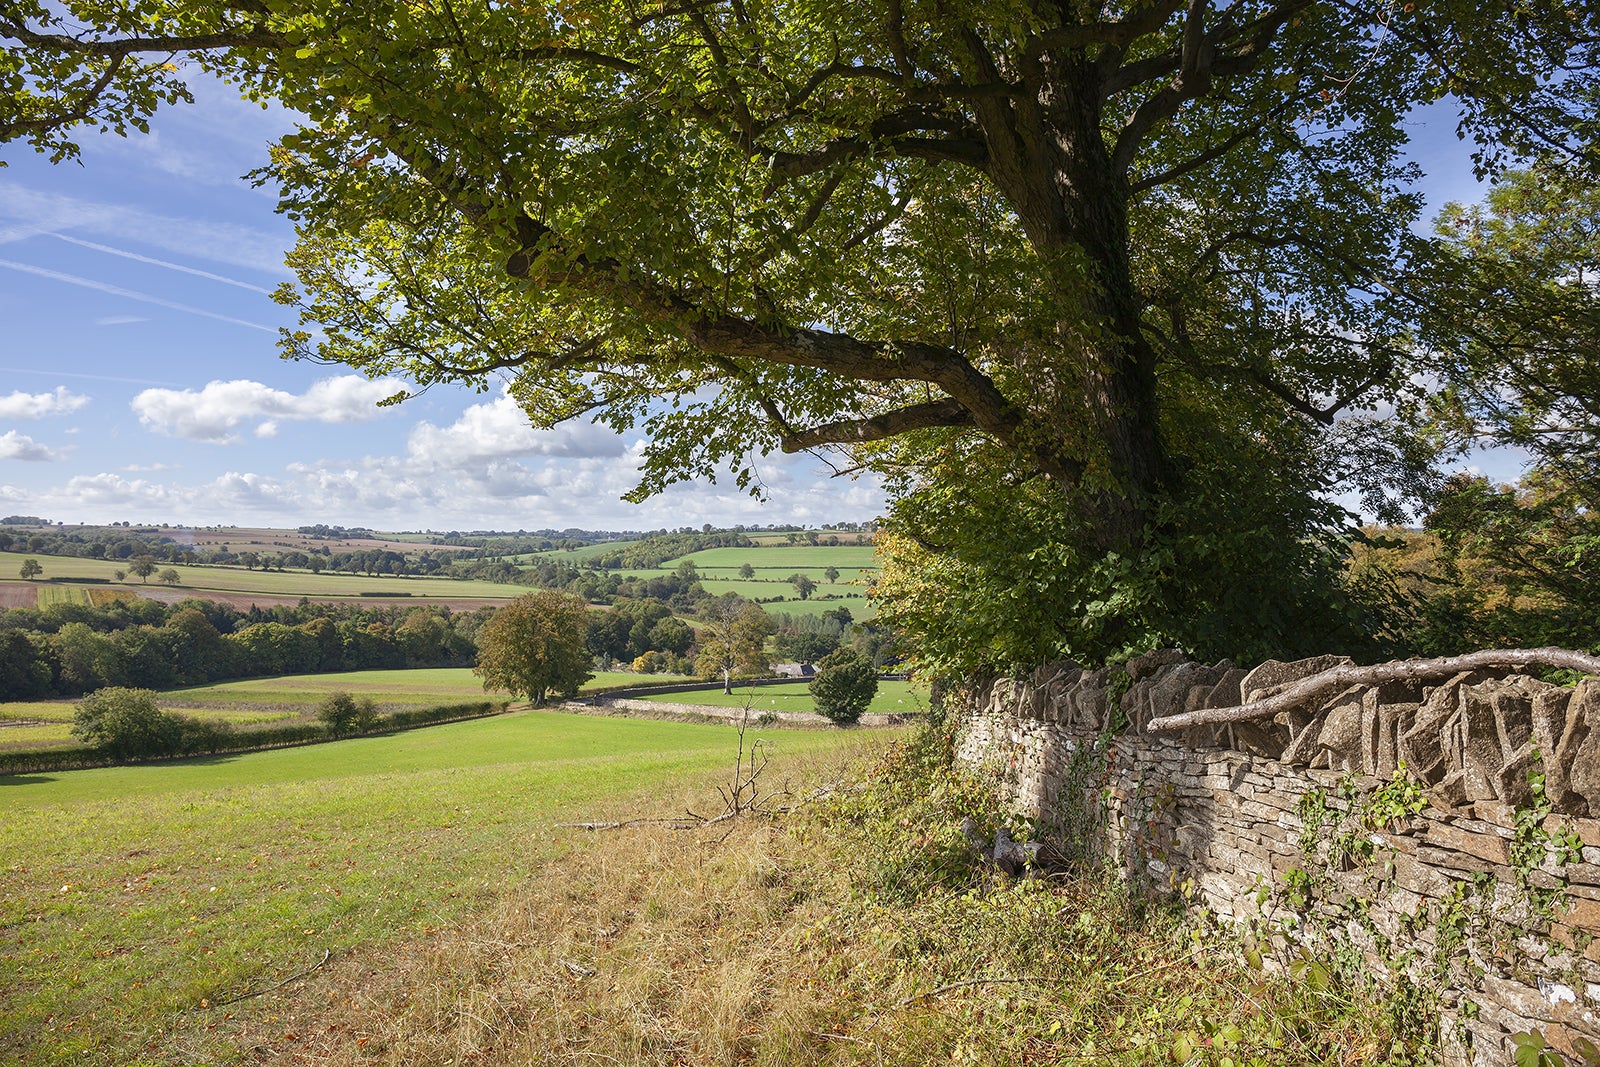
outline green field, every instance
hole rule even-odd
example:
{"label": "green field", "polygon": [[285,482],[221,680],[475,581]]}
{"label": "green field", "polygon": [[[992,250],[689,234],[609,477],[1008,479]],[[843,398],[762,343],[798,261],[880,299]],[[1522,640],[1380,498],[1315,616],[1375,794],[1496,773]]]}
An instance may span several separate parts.
{"label": "green field", "polygon": [[[341,691],[373,700],[380,711],[398,707],[435,706],[509,697],[500,691],[486,693],[479,678],[467,667],[399,670],[376,670],[254,679],[164,691],[158,699],[160,706],[202,719],[218,719],[240,726],[313,715],[328,694]],[[0,748],[48,747],[71,742],[70,726],[75,708],[75,701],[0,702],[0,721],[22,721],[30,725],[0,727]],[[627,672],[598,672],[580,691],[627,684],[662,684],[689,679],[678,675],[643,676]]]}
{"label": "green field", "polygon": [[0,552],[0,576],[16,576],[24,558],[37,558],[44,568],[40,589],[49,589],[51,581],[99,580],[136,591],[171,589],[199,597],[211,593],[310,597],[314,599],[357,597],[378,594],[409,594],[393,597],[402,607],[407,600],[444,599],[482,599],[486,601],[501,601],[528,593],[528,587],[501,583],[433,577],[364,576],[291,570],[283,571],[247,570],[237,567],[207,565],[161,564],[159,569],[175,569],[181,578],[174,587],[126,576],[119,584],[114,572],[128,570],[126,560],[102,560],[8,552]]}
{"label": "green field", "polygon": [[[271,1020],[271,997],[211,1007],[305,970],[331,951],[329,967],[364,966],[387,944],[424,935],[475,913],[567,849],[577,833],[551,824],[624,814],[665,814],[714,803],[714,776],[731,755],[735,737],[727,727],[536,712],[520,713],[392,735],[238,756],[0,780],[7,816],[0,824],[0,945],[7,963],[0,987],[0,1063],[138,1064],[220,1062],[239,1058]],[[792,766],[852,742],[850,733],[786,731],[770,739],[776,759]]]}
{"label": "green field", "polygon": [[[629,699],[668,703],[700,704],[712,706],[742,708],[748,701],[752,711],[813,712],[814,708],[807,681],[792,684],[740,687],[736,685],[733,694],[724,694],[719,688],[705,690],[633,697]],[[866,712],[871,713],[914,713],[927,711],[927,691],[904,681],[880,681],[877,694]]]}

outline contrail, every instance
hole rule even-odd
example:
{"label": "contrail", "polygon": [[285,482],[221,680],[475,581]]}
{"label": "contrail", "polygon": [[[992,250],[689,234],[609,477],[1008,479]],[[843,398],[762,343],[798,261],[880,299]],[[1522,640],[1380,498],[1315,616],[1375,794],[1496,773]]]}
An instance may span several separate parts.
{"label": "contrail", "polygon": [[0,367],[0,372],[11,374],[25,374],[53,378],[68,378],[139,385],[157,387],[182,388],[181,383],[93,374],[78,373],[36,368],[8,367]]}
{"label": "contrail", "polygon": [[60,233],[49,234],[62,241],[109,254],[230,285],[265,295],[271,295],[271,290],[211,272],[190,267],[70,236]]}
{"label": "contrail", "polygon": [[26,264],[0,259],[0,267],[34,275],[178,311],[271,333],[278,332],[271,327],[171,301],[94,280]]}

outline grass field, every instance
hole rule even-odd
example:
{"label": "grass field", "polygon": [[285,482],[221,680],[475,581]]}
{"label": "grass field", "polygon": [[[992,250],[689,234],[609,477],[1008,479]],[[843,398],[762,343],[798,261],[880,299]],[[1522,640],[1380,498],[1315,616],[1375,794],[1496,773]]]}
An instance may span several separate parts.
{"label": "grass field", "polygon": [[674,569],[685,560],[693,561],[700,571],[736,571],[747,562],[759,574],[782,570],[784,577],[796,571],[812,573],[817,577],[829,566],[837,567],[847,578],[854,571],[873,572],[877,570],[875,549],[870,545],[808,546],[775,545],[761,548],[719,548],[702,550],[673,561],[666,569]]}
{"label": "grass field", "polygon": [[[495,603],[527,593],[528,587],[484,581],[429,577],[366,576],[289,570],[281,571],[246,570],[238,567],[171,564],[181,578],[174,587],[125,577],[117,586],[137,592],[175,591],[181,595],[205,596],[210,593],[306,596],[315,599],[355,598],[377,594],[408,594],[394,597],[397,604],[426,599],[478,599]],[[37,558],[44,568],[43,578],[60,582],[89,579],[116,583],[115,572],[128,570],[128,562],[7,552],[0,552],[0,575],[17,575],[24,558]]]}
{"label": "grass field", "polygon": [[[787,684],[736,688],[732,694],[725,694],[719,689],[641,696],[629,698],[656,702],[700,704],[709,706],[743,708],[748,700],[753,712],[769,711],[813,712],[814,706],[806,681]],[[926,712],[927,708],[927,692],[904,681],[880,681],[877,694],[866,711],[870,713],[886,713]]]}
{"label": "grass field", "polygon": [[[164,691],[158,699],[160,706],[203,719],[218,719],[240,726],[311,715],[329,694],[341,691],[373,700],[381,711],[398,707],[432,706],[509,698],[504,692],[485,692],[481,679],[468,668],[427,668],[296,675],[236,681]],[[0,727],[0,747],[33,747],[66,743],[76,704],[72,699],[0,703],[0,721],[48,724]],[[599,672],[581,690],[628,684],[661,684],[689,680],[680,674],[643,676],[627,672]]]}
{"label": "grass field", "polygon": [[[230,1061],[263,1039],[284,1041],[270,998],[222,1003],[307,969],[330,951],[333,968],[365,965],[390,943],[429,935],[474,913],[570,846],[575,832],[552,830],[550,824],[632,811],[668,813],[708,802],[709,778],[731,755],[734,735],[725,727],[529,712],[389,736],[221,758],[0,780],[7,816],[0,828],[0,939],[8,973],[0,986],[0,1060],[7,1063],[150,1064]],[[787,763],[854,743],[847,734],[783,732],[770,747]]]}

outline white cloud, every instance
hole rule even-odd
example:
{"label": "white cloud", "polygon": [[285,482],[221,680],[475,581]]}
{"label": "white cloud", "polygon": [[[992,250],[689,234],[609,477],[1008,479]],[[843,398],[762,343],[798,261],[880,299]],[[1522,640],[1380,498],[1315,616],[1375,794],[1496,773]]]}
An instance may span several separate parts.
{"label": "white cloud", "polygon": [[95,325],[102,326],[115,326],[142,323],[150,320],[142,316],[126,315],[111,315],[99,317],[94,320]]}
{"label": "white cloud", "polygon": [[425,421],[417,425],[409,437],[407,450],[414,459],[449,467],[497,459],[530,456],[566,457],[587,456],[621,456],[626,449],[623,439],[612,430],[590,423],[567,422],[551,430],[536,430],[511,397],[502,396],[491,402],[471,405],[453,424],[443,429]]}
{"label": "white cloud", "polygon": [[404,387],[394,379],[369,380],[355,374],[319,380],[300,396],[250,380],[212,381],[199,390],[147,389],[136,395],[130,404],[142,423],[152,429],[174,436],[216,443],[233,443],[239,440],[235,432],[242,424],[255,422],[258,436],[273,436],[280,421],[312,421],[332,424],[364,422],[381,413],[375,404]]}
{"label": "white cloud", "polygon": [[0,435],[0,461],[5,459],[33,462],[47,462],[60,460],[64,457],[58,452],[36,442],[30,438],[13,430]]}
{"label": "white cloud", "polygon": [[18,390],[0,398],[0,419],[34,419],[57,414],[66,414],[77,410],[89,402],[89,397],[71,392],[64,386],[59,386],[52,392],[29,394]]}

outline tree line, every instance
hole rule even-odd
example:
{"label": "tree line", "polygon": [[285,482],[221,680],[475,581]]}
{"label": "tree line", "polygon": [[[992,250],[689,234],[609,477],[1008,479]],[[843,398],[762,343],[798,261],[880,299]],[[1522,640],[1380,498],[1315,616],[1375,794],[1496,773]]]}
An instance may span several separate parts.
{"label": "tree line", "polygon": [[244,612],[210,601],[189,598],[173,606],[129,597],[103,607],[57,603],[42,609],[11,609],[0,613],[0,701],[78,695],[111,686],[159,689],[252,677],[362,669],[470,665],[476,656],[476,634],[491,610],[452,613],[448,608],[359,609],[322,605]]}

